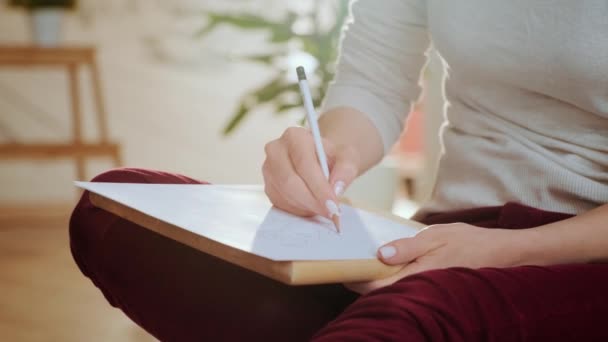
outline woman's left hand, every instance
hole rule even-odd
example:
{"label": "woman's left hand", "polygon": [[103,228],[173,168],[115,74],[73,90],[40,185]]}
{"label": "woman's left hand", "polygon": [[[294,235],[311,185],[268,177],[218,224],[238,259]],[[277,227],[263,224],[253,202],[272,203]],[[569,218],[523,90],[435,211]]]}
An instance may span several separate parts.
{"label": "woman's left hand", "polygon": [[407,276],[427,270],[457,267],[477,268],[486,267],[507,267],[521,265],[526,262],[523,251],[524,246],[528,245],[527,241],[522,240],[522,231],[515,230],[482,228],[462,223],[454,223],[429,226],[422,230],[415,236],[394,241],[378,249],[378,258],[385,263],[391,265],[404,265],[403,269],[391,276],[386,278],[369,282],[344,284],[348,288],[359,293],[364,294],[375,289],[389,285]]}

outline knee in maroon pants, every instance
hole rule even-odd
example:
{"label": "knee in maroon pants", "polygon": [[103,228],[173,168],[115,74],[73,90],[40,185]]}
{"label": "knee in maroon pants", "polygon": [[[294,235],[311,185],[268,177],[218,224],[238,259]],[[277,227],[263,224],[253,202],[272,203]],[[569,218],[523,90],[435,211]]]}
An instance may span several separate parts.
{"label": "knee in maroon pants", "polygon": [[468,314],[464,308],[471,305],[464,306],[459,303],[475,296],[466,285],[466,281],[458,279],[461,272],[467,272],[463,269],[449,269],[425,272],[405,278],[392,285],[379,289],[359,298],[356,302],[349,307],[336,319],[318,333],[314,341],[427,341],[474,341],[474,339],[458,339],[453,330],[468,329],[461,318]]}
{"label": "knee in maroon pants", "polygon": [[[354,294],[339,286],[317,286],[291,287],[280,284],[252,272],[244,270],[150,231],[93,206],[85,193],[73,213],[70,226],[72,252],[83,273],[89,277],[104,294],[111,304],[121,309],[134,321],[159,339],[168,341],[235,340],[277,340],[304,341],[355,299]],[[97,177],[93,181],[145,183],[199,183],[188,178],[159,172],[134,169],[112,170]]]}
{"label": "knee in maroon pants", "polygon": [[[116,307],[115,299],[106,291],[95,275],[103,262],[103,238],[109,229],[124,220],[108,212],[93,206],[88,197],[89,191],[85,191],[71,215],[70,222],[70,246],[72,254],[81,271],[94,282],[96,286],[100,288],[109,302]],[[179,183],[195,184],[202,183],[188,177],[157,171],[133,168],[120,168],[105,172],[93,178],[92,182],[139,183]]]}
{"label": "knee in maroon pants", "polygon": [[608,341],[608,332],[604,327],[608,313],[608,295],[604,292],[608,285],[608,264],[574,264],[549,266],[524,266],[508,268],[485,268],[479,269],[453,268],[428,271],[405,278],[392,285],[372,292],[360,298],[343,312],[340,316],[317,334],[314,341],[376,341],[525,341]]}

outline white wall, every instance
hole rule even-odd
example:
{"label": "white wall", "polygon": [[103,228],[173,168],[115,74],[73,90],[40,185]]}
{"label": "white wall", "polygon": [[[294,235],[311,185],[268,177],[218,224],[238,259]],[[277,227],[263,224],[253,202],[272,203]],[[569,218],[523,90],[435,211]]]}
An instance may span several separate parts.
{"label": "white wall", "polygon": [[[71,14],[66,20],[64,31],[66,44],[84,44],[97,46],[110,127],[111,137],[122,144],[125,166],[159,169],[183,174],[217,183],[262,183],[260,168],[263,158],[263,144],[281,134],[286,127],[296,124],[302,113],[297,112],[289,116],[275,116],[270,108],[250,116],[231,137],[223,137],[220,133],[235,107],[241,94],[273,77],[272,71],[259,65],[226,60],[223,54],[265,50],[264,38],[258,34],[246,34],[224,29],[203,41],[190,40],[190,33],[203,23],[197,15],[178,19],[158,7],[162,2],[116,0],[109,2],[81,1],[83,10],[78,16]],[[68,139],[70,128],[66,76],[61,70],[0,68],[0,128],[6,127],[21,141],[57,141]],[[71,182],[77,177],[71,161],[48,161],[41,162],[0,160],[0,203],[72,202],[76,194]],[[390,207],[391,191],[396,185],[396,171],[378,169],[372,172],[351,190],[351,195],[356,202],[372,206],[381,202],[384,209]],[[29,40],[28,17],[19,11],[0,8],[0,44],[26,44]],[[267,11],[281,11],[287,2],[276,0],[236,1],[200,1],[180,0],[179,3],[201,3],[208,5],[247,3],[248,9],[263,8]],[[436,131],[439,117],[443,107],[439,82],[431,81],[436,87],[429,89],[427,97],[436,102],[426,106],[432,115],[429,135]],[[431,190],[438,147],[436,136],[431,136],[426,145],[431,155],[428,176],[418,191],[425,194]],[[85,88],[84,108],[87,115],[85,130],[88,139],[95,139],[90,98]],[[89,177],[112,167],[107,159],[89,163]],[[162,63],[155,59],[146,41],[152,43],[156,54],[174,59],[177,63]],[[20,103],[14,93],[43,109],[42,114]],[[124,3],[136,3],[137,11],[126,10]],[[83,71],[81,80],[86,85],[88,74]],[[3,142],[8,137],[0,135]]]}

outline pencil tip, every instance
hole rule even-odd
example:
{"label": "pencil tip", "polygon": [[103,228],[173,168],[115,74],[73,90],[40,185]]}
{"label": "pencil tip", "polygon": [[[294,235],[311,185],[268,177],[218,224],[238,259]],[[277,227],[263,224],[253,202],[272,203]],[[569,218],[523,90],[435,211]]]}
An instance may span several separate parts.
{"label": "pencil tip", "polygon": [[306,80],[306,74],[304,69],[303,66],[298,66],[296,69],[297,74],[298,78],[298,80]]}
{"label": "pencil tip", "polygon": [[340,229],[340,220],[338,215],[333,215],[332,218],[332,222],[333,222],[335,227],[338,234],[340,234],[341,230]]}

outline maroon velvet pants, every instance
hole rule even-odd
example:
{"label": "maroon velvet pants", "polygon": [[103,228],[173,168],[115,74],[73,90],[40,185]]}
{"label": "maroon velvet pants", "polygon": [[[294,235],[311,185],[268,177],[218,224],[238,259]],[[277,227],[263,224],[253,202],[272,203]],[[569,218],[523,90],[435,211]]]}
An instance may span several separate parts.
{"label": "maroon velvet pants", "polygon": [[[408,277],[394,284],[360,297],[339,285],[289,287],[237,267],[171,240],[92,206],[86,192],[71,216],[70,229],[72,253],[82,272],[99,287],[111,305],[120,308],[134,321],[160,340],[171,341],[342,341],[608,341],[608,264],[557,265],[549,267],[527,266],[501,269],[497,268],[468,269],[457,268],[429,271]],[[434,215],[425,219],[426,223],[465,222],[480,226],[516,229],[532,227],[565,218],[569,215],[547,212],[511,203],[500,207],[481,208]],[[104,173],[93,180],[101,182],[168,183],[200,183],[187,177],[152,171],[133,169],[121,169]]]}

